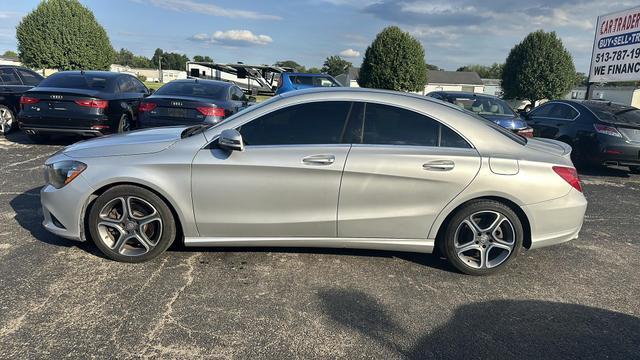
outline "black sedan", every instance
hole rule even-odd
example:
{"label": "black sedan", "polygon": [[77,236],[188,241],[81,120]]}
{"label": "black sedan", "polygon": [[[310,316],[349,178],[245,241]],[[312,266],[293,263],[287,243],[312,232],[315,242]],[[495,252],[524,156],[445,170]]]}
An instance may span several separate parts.
{"label": "black sedan", "polygon": [[255,99],[246,96],[240,88],[234,84],[220,81],[196,79],[186,79],[184,80],[175,80],[163,86],[150,96],[140,103],[139,109],[140,117],[140,126],[144,128],[177,125],[191,125],[199,123],[209,123],[214,124],[250,105]]}
{"label": "black sedan", "polygon": [[630,106],[604,101],[557,100],[548,102],[542,105],[525,115],[527,122],[534,130],[534,136],[555,139],[565,142],[573,147],[572,156],[576,164],[584,166],[595,165],[617,165],[628,166],[632,172],[640,173],[640,109]]}
{"label": "black sedan", "polygon": [[20,99],[22,109],[19,114],[19,125],[35,142],[43,140],[53,133],[74,134],[85,136],[99,136],[105,134],[125,132],[136,126],[139,102],[151,92],[135,77],[127,74],[101,71],[65,71],[53,74],[44,80],[36,87],[26,92]]}
{"label": "black sedan", "polygon": [[9,65],[0,65],[0,134],[7,134],[17,122],[17,117],[20,107],[20,98],[24,92],[39,84],[42,81],[43,77],[31,70],[21,67]]}

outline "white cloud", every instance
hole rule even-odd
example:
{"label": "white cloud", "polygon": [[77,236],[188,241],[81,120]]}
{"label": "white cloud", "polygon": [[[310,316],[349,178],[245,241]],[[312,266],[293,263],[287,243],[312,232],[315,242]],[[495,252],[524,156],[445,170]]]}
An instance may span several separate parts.
{"label": "white cloud", "polygon": [[350,48],[342,51],[338,54],[344,57],[348,57],[352,58],[360,56],[360,52]]}
{"label": "white cloud", "polygon": [[149,3],[155,6],[163,8],[168,10],[180,12],[190,12],[214,16],[232,18],[238,18],[258,20],[279,20],[283,19],[279,16],[261,13],[252,11],[235,9],[224,8],[217,5],[198,2],[191,0],[131,0],[138,3]]}
{"label": "white cloud", "polygon": [[269,44],[274,41],[269,35],[255,34],[248,30],[228,30],[226,31],[217,31],[210,35],[203,33],[196,34],[191,37],[190,40],[198,42],[209,43],[215,43],[230,46],[240,46],[263,45]]}

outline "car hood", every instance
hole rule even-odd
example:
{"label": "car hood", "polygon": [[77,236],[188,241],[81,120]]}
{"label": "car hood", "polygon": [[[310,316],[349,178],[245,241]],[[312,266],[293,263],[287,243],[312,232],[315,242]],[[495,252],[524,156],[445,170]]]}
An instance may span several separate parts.
{"label": "car hood", "polygon": [[520,117],[502,116],[485,115],[481,115],[482,117],[495,123],[503,127],[508,129],[517,130],[525,128],[529,125]]}
{"label": "car hood", "polygon": [[186,127],[181,126],[177,127],[167,127],[136,131],[123,134],[109,135],[94,139],[79,142],[69,146],[63,150],[63,154],[77,158],[115,156],[145,154],[158,152],[167,148],[180,139],[181,133]]}

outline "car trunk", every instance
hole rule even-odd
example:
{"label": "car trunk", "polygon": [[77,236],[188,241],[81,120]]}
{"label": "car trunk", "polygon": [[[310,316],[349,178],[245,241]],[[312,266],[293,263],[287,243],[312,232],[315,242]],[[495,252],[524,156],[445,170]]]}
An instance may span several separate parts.
{"label": "car trunk", "polygon": [[[209,109],[217,107],[212,100],[205,101],[194,99],[189,97],[175,96],[154,96],[146,99],[140,109],[141,111],[146,112],[143,125],[147,127],[163,126],[201,123],[207,119],[207,116],[203,109]],[[156,106],[148,110],[144,110],[145,104],[152,104]]]}
{"label": "car trunk", "polygon": [[96,100],[101,100],[101,91],[81,89],[49,88],[44,87],[29,91],[24,94],[22,104],[22,114],[23,122],[30,125],[45,126],[55,123],[56,127],[66,128],[65,127],[73,128],[87,125],[92,121],[87,118],[89,115],[94,121],[96,116],[103,115],[106,111],[105,103]]}

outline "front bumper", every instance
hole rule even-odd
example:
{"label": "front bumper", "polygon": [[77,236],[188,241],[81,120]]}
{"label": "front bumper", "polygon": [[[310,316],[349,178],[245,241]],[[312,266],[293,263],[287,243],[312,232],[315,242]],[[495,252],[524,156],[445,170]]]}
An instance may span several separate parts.
{"label": "front bumper", "polygon": [[54,234],[71,240],[85,241],[83,223],[84,213],[88,198],[94,191],[81,174],[69,184],[59,189],[49,185],[42,188],[40,193],[44,219],[42,224],[45,229]]}
{"label": "front bumper", "polygon": [[582,193],[572,188],[570,192],[563,197],[522,207],[528,217],[531,227],[531,249],[539,248],[558,244],[572,240],[577,238],[583,224],[585,214],[587,206],[587,201]]}

